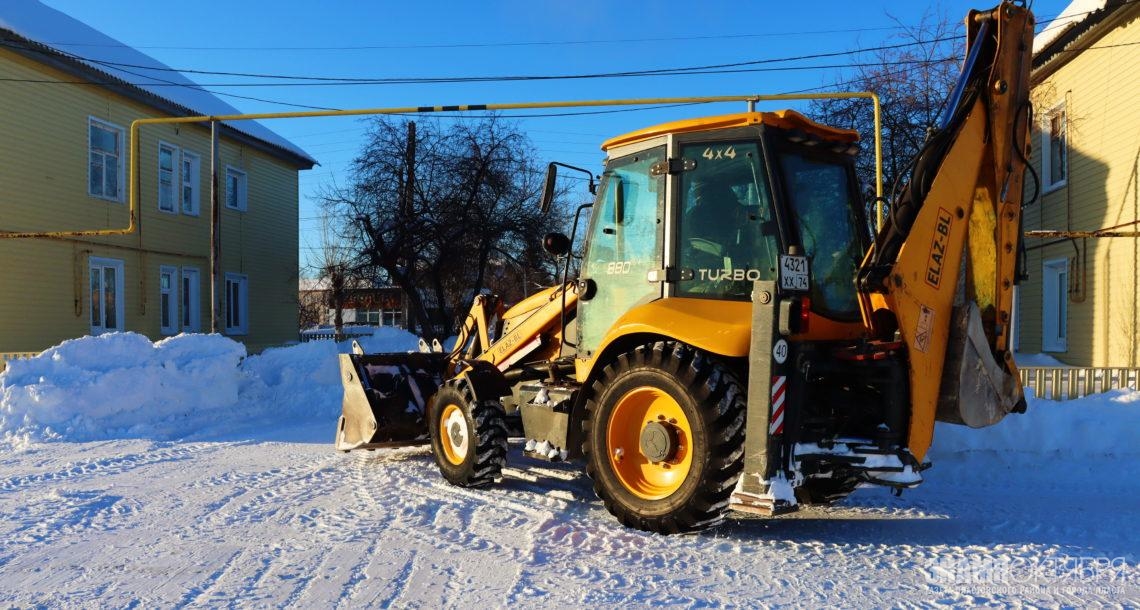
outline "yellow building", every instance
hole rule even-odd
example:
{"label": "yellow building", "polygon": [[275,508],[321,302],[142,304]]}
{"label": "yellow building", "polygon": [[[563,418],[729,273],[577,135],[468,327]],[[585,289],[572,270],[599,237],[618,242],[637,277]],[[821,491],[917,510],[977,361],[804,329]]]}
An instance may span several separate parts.
{"label": "yellow building", "polygon": [[[128,225],[129,124],[137,118],[238,113],[232,107],[155,60],[33,0],[5,0],[0,13],[0,232],[28,232],[120,228]],[[158,338],[185,332],[211,332],[211,142],[209,125],[148,125],[141,128],[137,184],[140,207],[137,232],[124,236],[64,239],[0,239],[0,352],[38,351],[71,337],[126,330]],[[256,350],[297,339],[298,214],[298,172],[316,164],[304,151],[258,123],[245,121],[221,126],[219,173],[221,260],[216,279],[218,330]]]}
{"label": "yellow building", "polygon": [[[1139,229],[1138,165],[1140,147],[1140,3],[1121,0],[1078,0],[1037,35],[1032,73],[1035,122],[1032,163],[1040,178],[1040,200],[1025,208],[1024,229],[1091,232],[1099,230],[1121,232],[1126,236],[1026,240],[1025,271],[1029,278],[1018,288],[1018,350],[1023,353],[1047,352],[1065,363],[1081,366],[1140,366],[1140,312],[1138,308],[1140,268],[1140,239],[1134,236]],[[1024,190],[1031,197],[1032,183]]]}

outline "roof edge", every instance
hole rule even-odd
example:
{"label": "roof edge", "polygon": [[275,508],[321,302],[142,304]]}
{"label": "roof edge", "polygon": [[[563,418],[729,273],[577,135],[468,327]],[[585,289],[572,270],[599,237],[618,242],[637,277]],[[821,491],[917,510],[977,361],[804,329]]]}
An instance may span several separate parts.
{"label": "roof edge", "polygon": [[1140,17],[1140,3],[1135,0],[1107,0],[1103,8],[1092,12],[1085,18],[1051,41],[1033,56],[1031,71],[1031,81],[1035,85],[1040,83],[1094,44],[1118,26],[1130,19]]}
{"label": "roof edge", "polygon": [[669,133],[684,133],[700,131],[709,131],[763,124],[772,127],[783,129],[799,129],[813,133],[825,139],[853,143],[860,140],[858,132],[847,129],[831,127],[814,121],[791,109],[765,112],[748,112],[680,120],[655,125],[614,137],[607,140],[601,146],[603,151],[625,145],[643,141]]}
{"label": "roof edge", "polygon": [[[30,60],[64,72],[154,109],[161,113],[173,116],[202,116],[202,113],[160,96],[69,56],[50,46],[25,37],[7,28],[0,27],[0,41],[13,41],[25,46],[3,45],[7,50]],[[244,132],[223,122],[222,130],[230,139],[246,144],[289,163],[299,170],[307,170],[317,165],[316,160]]]}

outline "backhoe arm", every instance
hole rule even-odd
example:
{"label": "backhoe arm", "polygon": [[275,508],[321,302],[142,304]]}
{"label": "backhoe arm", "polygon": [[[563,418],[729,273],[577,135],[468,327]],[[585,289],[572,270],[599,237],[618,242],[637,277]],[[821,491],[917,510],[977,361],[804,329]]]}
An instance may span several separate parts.
{"label": "backhoe arm", "polygon": [[910,390],[912,407],[908,446],[920,461],[930,446],[935,419],[979,427],[994,424],[1009,412],[1024,409],[1023,393],[1010,350],[1010,327],[1023,186],[1030,129],[1029,78],[1034,17],[1027,9],[1007,2],[988,12],[971,11],[967,19],[968,56],[939,127],[913,162],[910,180],[892,196],[891,213],[858,275],[863,319],[876,336],[886,338],[897,330],[908,348]]}

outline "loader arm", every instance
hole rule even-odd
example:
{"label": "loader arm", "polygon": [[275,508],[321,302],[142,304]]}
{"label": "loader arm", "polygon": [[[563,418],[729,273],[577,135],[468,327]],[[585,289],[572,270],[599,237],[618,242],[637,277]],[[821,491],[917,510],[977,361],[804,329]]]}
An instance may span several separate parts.
{"label": "loader arm", "polygon": [[1027,9],[1006,2],[989,12],[971,11],[967,18],[968,54],[963,70],[939,127],[915,160],[909,182],[891,197],[889,215],[859,273],[860,306],[865,321],[875,335],[884,338],[897,331],[908,348],[911,409],[908,448],[921,461],[931,444],[935,419],[979,427],[995,423],[1009,412],[1024,409],[1024,398],[1010,349],[1009,337],[1024,176],[1028,155],[1030,122],[1029,83],[1033,18]]}
{"label": "loader arm", "polygon": [[[566,319],[566,312],[573,311],[577,303],[577,292],[571,282],[561,286],[556,286],[535,294],[508,310],[503,309],[500,299],[494,295],[480,295],[475,298],[469,313],[461,327],[449,359],[453,372],[461,360],[481,360],[494,365],[502,371],[542,347],[543,337],[555,332],[560,336],[562,331],[560,321]],[[491,327],[496,319],[503,327],[494,333]]]}

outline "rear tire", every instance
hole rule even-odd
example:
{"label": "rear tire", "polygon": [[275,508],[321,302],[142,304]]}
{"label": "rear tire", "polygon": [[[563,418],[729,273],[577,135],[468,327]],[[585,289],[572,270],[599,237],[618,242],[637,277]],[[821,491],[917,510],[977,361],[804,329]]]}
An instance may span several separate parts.
{"label": "rear tire", "polygon": [[464,487],[481,487],[491,484],[501,476],[501,470],[506,461],[507,443],[507,430],[503,409],[498,400],[478,400],[466,379],[454,379],[444,384],[434,396],[429,407],[429,429],[434,457],[444,478],[450,483]]}
{"label": "rear tire", "polygon": [[745,411],[745,394],[739,381],[729,369],[700,350],[672,342],[659,342],[634,348],[606,366],[592,386],[583,427],[587,473],[594,481],[594,490],[612,514],[629,527],[661,533],[674,533],[697,530],[719,523],[728,509],[729,498],[742,471]]}

